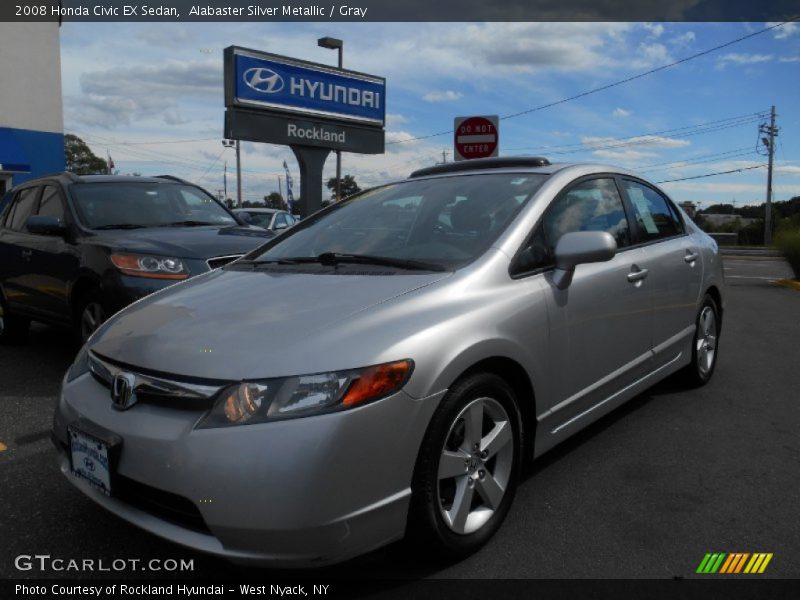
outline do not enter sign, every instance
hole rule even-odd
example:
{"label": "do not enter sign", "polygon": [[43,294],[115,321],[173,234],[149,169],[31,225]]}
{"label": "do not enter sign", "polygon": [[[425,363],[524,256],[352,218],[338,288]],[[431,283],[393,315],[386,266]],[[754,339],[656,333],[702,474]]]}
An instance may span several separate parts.
{"label": "do not enter sign", "polygon": [[454,121],[454,160],[463,160],[498,156],[499,141],[498,116],[494,116],[483,116],[457,117]]}

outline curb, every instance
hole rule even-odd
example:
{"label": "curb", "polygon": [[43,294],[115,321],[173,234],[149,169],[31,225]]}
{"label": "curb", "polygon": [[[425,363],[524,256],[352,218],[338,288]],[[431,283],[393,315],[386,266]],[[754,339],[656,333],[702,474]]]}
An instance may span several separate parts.
{"label": "curb", "polygon": [[785,279],[774,280],[774,284],[783,287],[800,291],[800,280]]}

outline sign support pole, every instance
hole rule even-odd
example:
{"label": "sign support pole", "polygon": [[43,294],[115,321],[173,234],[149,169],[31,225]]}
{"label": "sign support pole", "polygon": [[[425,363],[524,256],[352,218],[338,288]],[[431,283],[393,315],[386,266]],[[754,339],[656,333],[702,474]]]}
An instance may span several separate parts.
{"label": "sign support pole", "polygon": [[290,147],[297,158],[300,170],[300,183],[301,189],[300,214],[305,217],[315,212],[321,208],[322,198],[322,179],[323,167],[332,149],[306,146],[291,145]]}

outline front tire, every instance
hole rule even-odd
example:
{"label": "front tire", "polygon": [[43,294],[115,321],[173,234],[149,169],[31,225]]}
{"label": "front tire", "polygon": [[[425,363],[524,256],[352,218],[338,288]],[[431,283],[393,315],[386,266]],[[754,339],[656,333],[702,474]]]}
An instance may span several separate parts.
{"label": "front tire", "polygon": [[81,345],[85,343],[98,327],[102,325],[109,316],[107,305],[99,290],[94,289],[83,295],[76,311],[75,315],[74,330],[75,336]]}
{"label": "front tire", "polygon": [[459,558],[473,553],[486,543],[500,527],[511,505],[518,482],[523,441],[520,412],[513,391],[503,379],[491,373],[477,373],[457,382],[444,398],[433,417],[422,445],[415,470],[409,532],[411,538],[427,549],[435,548],[438,554],[451,558]]}
{"label": "front tire", "polygon": [[708,383],[713,375],[716,366],[718,354],[720,326],[719,310],[713,298],[707,294],[704,298],[697,315],[695,333],[692,344],[692,362],[683,369],[683,376],[687,384],[693,387],[699,387]]}

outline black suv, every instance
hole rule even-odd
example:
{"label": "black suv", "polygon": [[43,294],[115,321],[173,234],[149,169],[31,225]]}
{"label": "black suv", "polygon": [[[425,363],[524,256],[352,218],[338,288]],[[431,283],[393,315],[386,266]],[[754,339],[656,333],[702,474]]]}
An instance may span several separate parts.
{"label": "black suv", "polygon": [[31,320],[70,326],[83,341],[109,316],[137,299],[182,280],[223,265],[262,244],[275,234],[245,224],[202,188],[173,177],[78,176],[64,173],[26,182],[12,190],[0,213],[0,341],[17,341],[25,337]]}

